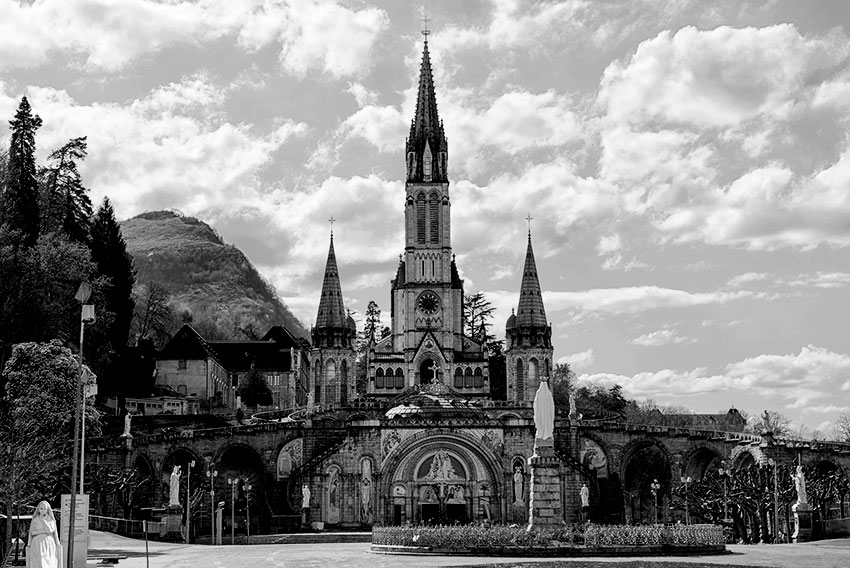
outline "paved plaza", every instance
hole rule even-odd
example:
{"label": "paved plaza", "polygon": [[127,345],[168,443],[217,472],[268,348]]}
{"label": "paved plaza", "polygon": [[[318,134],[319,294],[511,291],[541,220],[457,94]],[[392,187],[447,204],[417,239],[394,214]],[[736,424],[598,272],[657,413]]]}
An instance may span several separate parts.
{"label": "paved plaza", "polygon": [[[559,566],[591,568],[613,566],[624,566],[638,568],[670,568],[681,566],[692,568],[715,566],[752,566],[786,568],[850,568],[850,538],[793,545],[733,545],[728,547],[730,554],[718,556],[594,559],[534,559],[383,555],[370,553],[368,543],[262,545],[240,546],[207,546],[149,542],[149,567],[154,568],[182,568],[277,567],[308,568],[328,567],[341,568],[357,567],[378,568],[441,566],[541,567],[545,568]],[[120,555],[128,557],[120,561],[119,568],[146,568],[145,542],[92,531],[90,555]]]}

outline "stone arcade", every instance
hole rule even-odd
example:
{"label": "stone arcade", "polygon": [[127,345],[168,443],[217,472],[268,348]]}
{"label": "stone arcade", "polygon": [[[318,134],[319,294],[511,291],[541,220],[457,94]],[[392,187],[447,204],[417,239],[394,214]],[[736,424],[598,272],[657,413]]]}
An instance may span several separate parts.
{"label": "stone arcade", "polygon": [[[366,387],[359,393],[355,380],[354,321],[346,314],[332,234],[311,347],[299,354],[302,390],[290,399],[310,404],[267,416],[268,422],[236,427],[136,435],[117,446],[107,440],[94,441],[89,459],[132,466],[155,481],[146,505],[163,506],[172,467],[195,461],[200,465],[191,471],[192,487],[203,488],[202,512],[192,525],[199,535],[209,534],[209,511],[213,501],[225,501],[225,524],[234,508],[237,524],[244,523],[249,509],[253,533],[297,529],[304,520],[323,522],[325,527],[363,527],[375,524],[493,522],[527,524],[535,430],[531,403],[540,383],[552,371],[552,328],[546,317],[529,230],[525,259],[516,310],[506,323],[506,400],[492,399],[487,349],[480,338],[464,335],[462,315],[464,290],[452,249],[447,139],[438,112],[426,35],[422,57],[416,108],[406,145],[406,186],[398,201],[404,206],[405,244],[391,288],[391,335],[369,346],[365,363]],[[596,522],[648,523],[655,508],[648,483],[658,478],[663,510],[681,475],[699,479],[728,460],[730,468],[774,460],[784,465],[799,461],[848,471],[850,445],[834,443],[809,444],[743,434],[741,416],[734,410],[727,415],[695,415],[691,426],[627,425],[615,419],[583,420],[574,412],[556,416],[551,454],[547,454],[547,483],[561,493],[558,520],[580,521],[582,484],[589,486],[589,517]]]}

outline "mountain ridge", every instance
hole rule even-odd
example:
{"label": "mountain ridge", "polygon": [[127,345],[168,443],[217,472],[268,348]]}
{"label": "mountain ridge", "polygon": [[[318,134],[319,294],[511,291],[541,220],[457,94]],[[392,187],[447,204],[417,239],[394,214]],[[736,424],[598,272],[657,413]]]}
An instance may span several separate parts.
{"label": "mountain ridge", "polygon": [[165,210],[144,212],[120,223],[128,251],[133,257],[137,272],[136,285],[157,282],[170,293],[172,306],[183,315],[183,320],[212,322],[223,334],[235,339],[248,328],[262,335],[271,325],[282,324],[296,336],[310,339],[307,330],[237,246],[225,242],[212,226],[196,218]]}

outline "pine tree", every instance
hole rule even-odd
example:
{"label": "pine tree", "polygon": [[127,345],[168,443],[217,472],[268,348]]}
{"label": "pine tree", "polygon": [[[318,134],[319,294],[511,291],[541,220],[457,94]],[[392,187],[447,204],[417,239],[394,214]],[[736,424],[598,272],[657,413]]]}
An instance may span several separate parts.
{"label": "pine tree", "polygon": [[35,132],[42,124],[41,117],[32,114],[32,110],[26,97],[23,97],[14,119],[10,121],[12,133],[8,161],[8,178],[0,202],[0,214],[3,223],[12,230],[20,233],[22,244],[27,247],[35,245],[39,235],[39,226],[38,181],[36,176],[35,153]]}
{"label": "pine tree", "polygon": [[381,311],[378,305],[375,301],[370,300],[367,306],[365,323],[364,328],[364,340],[369,343],[374,342],[379,330]]}
{"label": "pine tree", "polygon": [[49,166],[41,169],[40,173],[41,185],[41,229],[43,233],[61,231],[67,235],[70,240],[88,244],[91,224],[92,206],[87,189],[83,186],[78,169],[78,163],[87,157],[87,140],[85,136],[71,140],[48,156]]}
{"label": "pine tree", "polygon": [[105,198],[94,217],[91,227],[91,243],[92,259],[95,263],[97,274],[109,278],[110,282],[104,291],[105,308],[114,314],[114,322],[107,334],[114,351],[118,351],[127,345],[130,327],[133,318],[135,303],[133,297],[133,288],[135,281],[135,271],[132,258],[128,252],[111,204],[108,198]]}

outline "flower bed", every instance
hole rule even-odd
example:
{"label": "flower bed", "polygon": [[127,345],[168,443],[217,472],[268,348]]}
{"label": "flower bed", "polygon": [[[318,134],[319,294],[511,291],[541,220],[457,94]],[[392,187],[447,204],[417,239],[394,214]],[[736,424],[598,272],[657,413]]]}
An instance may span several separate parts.
{"label": "flower bed", "polygon": [[510,525],[421,526],[417,527],[373,527],[372,550],[377,552],[501,555],[618,555],[712,553],[725,552],[723,529],[716,525],[662,525],[640,526],[614,525],[567,525],[557,530],[527,530],[524,526]]}

